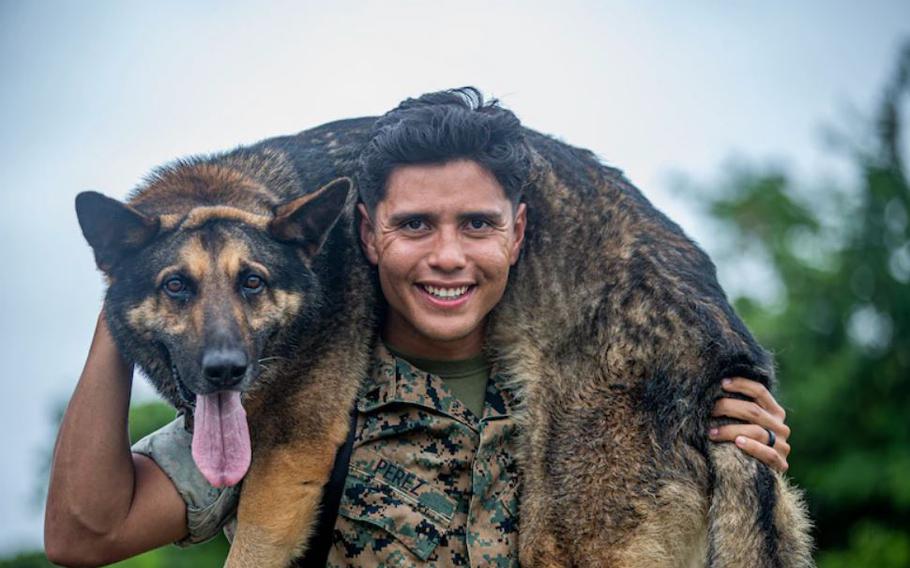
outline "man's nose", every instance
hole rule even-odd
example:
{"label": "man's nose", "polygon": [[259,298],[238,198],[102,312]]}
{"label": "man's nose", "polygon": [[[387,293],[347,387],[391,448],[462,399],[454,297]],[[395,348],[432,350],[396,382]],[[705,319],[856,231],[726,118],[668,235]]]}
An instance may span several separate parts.
{"label": "man's nose", "polygon": [[444,229],[437,232],[434,241],[433,249],[428,260],[431,267],[444,271],[449,272],[461,269],[466,265],[466,258],[464,252],[463,244],[456,231]]}

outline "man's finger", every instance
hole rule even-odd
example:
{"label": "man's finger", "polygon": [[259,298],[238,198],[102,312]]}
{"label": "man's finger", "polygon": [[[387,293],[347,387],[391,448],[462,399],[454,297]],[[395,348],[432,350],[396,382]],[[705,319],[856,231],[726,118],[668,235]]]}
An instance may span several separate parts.
{"label": "man's finger", "polygon": [[734,392],[748,396],[770,413],[783,421],[786,415],[785,410],[778,403],[765,386],[759,382],[741,377],[736,377],[722,380],[722,388],[728,392]]}
{"label": "man's finger", "polygon": [[745,422],[774,430],[776,434],[786,436],[783,429],[785,426],[780,419],[772,415],[758,404],[754,402],[730,398],[720,398],[715,404],[712,410],[712,416],[722,416],[741,420]]}
{"label": "man's finger", "polygon": [[[744,436],[761,444],[767,445],[769,438],[768,432],[763,428],[759,426],[748,424],[731,424],[712,428],[709,432],[709,438],[715,442],[734,442],[738,436]],[[773,448],[782,458],[786,459],[791,451],[789,444],[785,438],[777,437]]]}
{"label": "man's finger", "polygon": [[771,414],[754,402],[730,398],[719,398],[712,410],[712,416],[733,418],[774,431],[778,438],[786,440],[790,435],[790,428],[779,418]]}
{"label": "man's finger", "polygon": [[735,440],[736,445],[746,453],[758,459],[767,465],[781,472],[786,472],[789,466],[784,457],[779,454],[775,449],[750,438],[745,436],[738,436]]}

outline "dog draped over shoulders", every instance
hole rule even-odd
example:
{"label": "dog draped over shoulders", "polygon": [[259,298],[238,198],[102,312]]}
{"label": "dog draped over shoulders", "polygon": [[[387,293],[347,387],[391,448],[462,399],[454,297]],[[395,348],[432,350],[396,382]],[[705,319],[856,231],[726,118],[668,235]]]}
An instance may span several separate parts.
{"label": "dog draped over shoulders", "polygon": [[[504,297],[490,316],[486,348],[521,390],[519,461],[523,481],[520,505],[520,562],[527,566],[643,566],[782,567],[812,566],[808,518],[800,495],[784,477],[729,444],[709,444],[710,412],[724,376],[743,376],[774,386],[773,363],[729,306],[709,258],[620,174],[587,152],[526,129],[535,164],[527,189],[528,227],[522,257],[513,269]],[[89,191],[76,198],[80,224],[109,283],[104,305],[109,326],[124,356],[138,364],[163,396],[194,419],[193,456],[212,485],[233,485],[246,473],[240,500],[237,531],[227,563],[233,567],[285,566],[303,552],[336,451],[346,437],[350,411],[361,379],[367,375],[380,301],[376,281],[356,242],[356,193],[348,176],[356,176],[359,150],[371,134],[373,117],[335,122],[218,155],[179,161],[158,170],[124,204]]]}

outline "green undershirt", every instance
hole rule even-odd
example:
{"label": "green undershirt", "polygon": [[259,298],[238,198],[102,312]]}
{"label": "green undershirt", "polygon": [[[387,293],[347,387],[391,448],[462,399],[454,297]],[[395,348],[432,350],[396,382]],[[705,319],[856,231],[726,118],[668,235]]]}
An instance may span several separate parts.
{"label": "green undershirt", "polygon": [[389,351],[395,356],[405,360],[415,367],[431,374],[439,376],[444,382],[447,388],[457,397],[460,402],[479,418],[482,417],[487,383],[489,376],[490,366],[486,358],[483,354],[468,359],[456,360],[436,360],[417,357],[402,352],[386,343]]}

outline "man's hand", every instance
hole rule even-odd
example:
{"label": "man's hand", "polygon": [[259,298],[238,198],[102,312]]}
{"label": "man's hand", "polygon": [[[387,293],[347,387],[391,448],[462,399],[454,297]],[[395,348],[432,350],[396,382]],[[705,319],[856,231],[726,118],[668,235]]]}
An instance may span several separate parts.
{"label": "man's hand", "polygon": [[[750,397],[751,401],[724,397],[717,401],[712,411],[712,416],[725,417],[742,420],[745,424],[730,424],[710,429],[709,438],[715,442],[733,442],[746,453],[782,472],[786,472],[788,468],[787,458],[791,449],[787,441],[790,434],[790,428],[784,423],[786,413],[767,389],[759,382],[739,377],[723,380],[722,387],[726,392],[737,393]],[[768,431],[773,432],[775,438],[773,447],[769,445],[771,438]]]}

